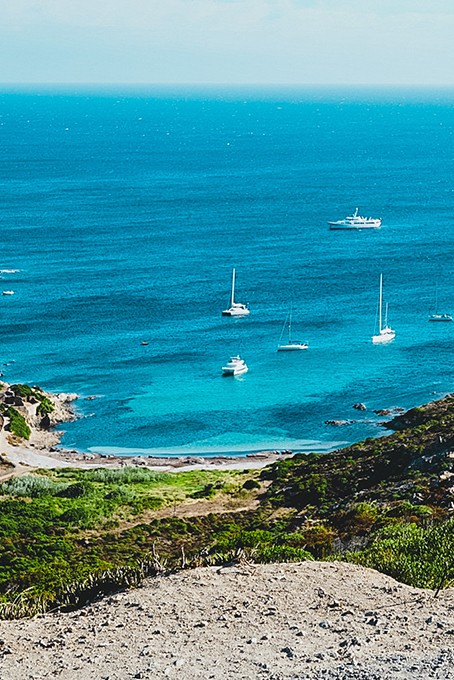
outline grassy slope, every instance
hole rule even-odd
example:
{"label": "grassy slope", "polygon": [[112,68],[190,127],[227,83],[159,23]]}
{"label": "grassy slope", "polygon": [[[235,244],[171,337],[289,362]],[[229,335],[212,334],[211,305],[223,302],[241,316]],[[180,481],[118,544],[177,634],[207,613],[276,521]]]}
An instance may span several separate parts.
{"label": "grassy slope", "polygon": [[195,564],[222,563],[243,552],[259,561],[296,560],[337,556],[378,568],[413,585],[436,587],[454,579],[454,525],[451,519],[453,503],[454,398],[450,398],[413,410],[391,422],[397,431],[390,436],[367,441],[327,455],[298,455],[290,459],[284,459],[260,472],[216,471],[169,474],[154,473],[143,468],[87,471],[64,469],[14,479],[2,485],[0,501],[0,603],[0,615],[8,616],[28,613],[60,603],[76,603],[130,583],[155,570]]}

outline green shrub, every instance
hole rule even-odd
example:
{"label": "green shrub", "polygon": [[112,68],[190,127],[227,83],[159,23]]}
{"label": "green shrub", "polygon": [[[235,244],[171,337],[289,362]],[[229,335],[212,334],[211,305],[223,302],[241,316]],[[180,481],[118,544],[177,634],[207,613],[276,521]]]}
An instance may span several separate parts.
{"label": "green shrub", "polygon": [[148,482],[165,481],[170,475],[153,471],[146,468],[132,466],[128,466],[123,468],[115,469],[97,468],[90,470],[84,472],[84,478],[90,481],[111,484],[128,484]]}
{"label": "green shrub", "polygon": [[15,408],[11,406],[7,406],[2,409],[3,414],[10,419],[9,429],[12,433],[18,437],[28,440],[30,437],[31,431],[23,415],[18,412]]}
{"label": "green shrub", "polygon": [[37,408],[37,413],[42,416],[48,415],[53,412],[55,408],[53,404],[47,397],[43,397],[39,404]]}
{"label": "green shrub", "polygon": [[28,399],[32,397],[38,401],[37,413],[43,416],[52,413],[55,409],[54,405],[50,399],[42,392],[41,388],[36,387],[32,389],[29,385],[23,384],[13,384],[10,389],[15,393],[23,398]]}
{"label": "green shrub", "polygon": [[441,524],[427,528],[414,524],[400,524],[387,526],[375,535],[369,547],[362,551],[344,555],[343,559],[376,569],[412,586],[423,588],[434,588],[443,587],[454,581],[454,520],[450,520]]}
{"label": "green shrub", "polygon": [[13,478],[1,485],[0,490],[3,495],[9,495],[19,497],[39,498],[45,496],[54,496],[62,494],[67,487],[67,484],[57,483],[45,477],[34,475],[25,475]]}
{"label": "green shrub", "polygon": [[265,545],[263,546],[258,546],[251,555],[256,562],[270,563],[273,562],[300,562],[314,559],[311,553],[303,549],[285,545],[286,546],[276,545]]}

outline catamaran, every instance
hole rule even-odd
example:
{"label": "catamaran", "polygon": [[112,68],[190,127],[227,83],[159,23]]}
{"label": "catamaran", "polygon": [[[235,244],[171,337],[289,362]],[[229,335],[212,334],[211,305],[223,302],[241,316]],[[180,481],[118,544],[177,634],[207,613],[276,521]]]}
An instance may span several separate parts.
{"label": "catamaran", "polygon": [[246,304],[239,303],[234,301],[235,287],[235,281],[236,271],[233,267],[232,280],[230,302],[230,307],[222,311],[222,316],[244,316],[249,314],[250,312]]}
{"label": "catamaran", "polygon": [[[288,313],[283,326],[279,340],[277,351],[296,351],[301,350],[308,349],[308,344],[305,342],[297,341],[292,338],[292,307],[290,307],[289,313]],[[286,329],[288,330],[288,338],[287,342],[282,342],[284,334]]]}
{"label": "catamaran", "polygon": [[388,324],[388,305],[386,305],[385,320],[384,326],[382,323],[383,295],[383,276],[381,272],[380,276],[379,293],[379,325],[378,334],[372,336],[371,340],[373,344],[385,344],[390,342],[394,340],[396,333]]}

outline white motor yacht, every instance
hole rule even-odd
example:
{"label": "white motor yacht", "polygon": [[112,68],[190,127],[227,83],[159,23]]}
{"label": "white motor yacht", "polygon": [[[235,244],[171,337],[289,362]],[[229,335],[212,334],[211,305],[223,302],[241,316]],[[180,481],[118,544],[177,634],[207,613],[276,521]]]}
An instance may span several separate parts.
{"label": "white motor yacht", "polygon": [[376,229],[381,227],[382,222],[381,218],[363,217],[358,214],[358,207],[353,214],[341,220],[328,222],[330,230],[334,230],[363,229],[372,228]]}
{"label": "white motor yacht", "polygon": [[240,303],[234,301],[235,287],[235,281],[236,271],[234,267],[232,274],[232,281],[230,301],[230,305],[228,309],[222,311],[222,316],[244,316],[249,314],[250,312],[246,304]]}
{"label": "white motor yacht", "polygon": [[248,367],[244,360],[239,357],[241,356],[237,355],[232,357],[226,365],[222,367],[222,372],[224,376],[234,376],[242,374],[248,371]]}

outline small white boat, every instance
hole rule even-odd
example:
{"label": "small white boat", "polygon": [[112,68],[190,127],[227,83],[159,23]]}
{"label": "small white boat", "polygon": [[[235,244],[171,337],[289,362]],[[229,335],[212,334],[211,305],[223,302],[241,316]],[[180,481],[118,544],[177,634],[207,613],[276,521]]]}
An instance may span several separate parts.
{"label": "small white boat", "polygon": [[222,311],[222,316],[244,316],[249,314],[250,312],[246,304],[239,303],[234,301],[235,287],[235,281],[236,271],[233,267],[232,277],[232,281],[230,301],[230,307],[227,309]]}
{"label": "small white boat", "polygon": [[440,313],[438,310],[438,286],[436,287],[435,306],[435,312],[429,315],[429,321],[434,322],[453,322],[453,316],[448,313]]}
{"label": "small white boat", "polygon": [[14,295],[14,291],[12,290],[5,290],[1,292],[3,293],[1,294],[6,295]]}
{"label": "small white boat", "polygon": [[358,207],[353,214],[341,220],[335,221],[328,221],[330,230],[339,230],[366,229],[370,228],[377,229],[381,227],[382,222],[381,218],[363,217],[358,214]]}
{"label": "small white boat", "polygon": [[378,334],[372,336],[371,340],[373,344],[385,344],[390,342],[394,340],[396,333],[388,324],[388,305],[386,305],[385,322],[382,326],[382,309],[383,287],[383,276],[384,275],[380,274],[379,297],[379,325]]}
{"label": "small white boat", "polygon": [[248,371],[248,367],[244,360],[239,357],[241,356],[237,355],[232,357],[226,365],[222,367],[222,372],[224,376],[234,376],[242,374]]}
{"label": "small white boat", "polygon": [[453,317],[451,314],[447,313],[434,313],[429,316],[429,321],[434,322],[451,322],[453,321]]}
{"label": "small white boat", "polygon": [[[308,349],[308,343],[299,341],[292,338],[292,307],[291,307],[287,316],[284,323],[279,340],[277,351],[296,351]],[[282,342],[283,338],[286,328],[288,329],[288,337],[287,342]]]}

